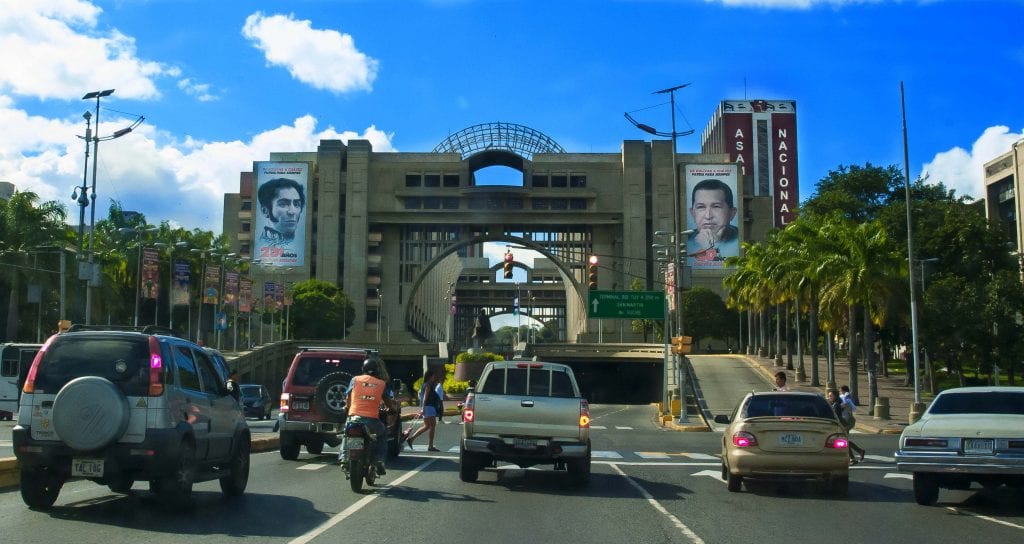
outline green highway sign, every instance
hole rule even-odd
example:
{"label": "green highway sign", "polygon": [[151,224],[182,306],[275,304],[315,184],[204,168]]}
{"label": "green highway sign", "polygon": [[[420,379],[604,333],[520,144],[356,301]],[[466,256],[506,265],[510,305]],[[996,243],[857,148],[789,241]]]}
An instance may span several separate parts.
{"label": "green highway sign", "polygon": [[589,318],[600,319],[662,319],[664,315],[665,293],[660,291],[603,291],[596,290],[588,292],[588,299],[587,312]]}

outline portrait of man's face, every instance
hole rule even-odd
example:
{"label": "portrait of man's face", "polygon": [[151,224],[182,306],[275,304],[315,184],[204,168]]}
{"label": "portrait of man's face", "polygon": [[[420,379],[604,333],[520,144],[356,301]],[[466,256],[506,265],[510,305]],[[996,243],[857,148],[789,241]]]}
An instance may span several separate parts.
{"label": "portrait of man's face", "polygon": [[283,187],[275,193],[269,209],[264,207],[263,212],[276,230],[286,238],[293,238],[303,209],[303,201],[298,191],[292,187]]}
{"label": "portrait of man's face", "polygon": [[716,189],[711,190],[702,189],[694,191],[691,212],[697,231],[709,230],[718,237],[722,230],[731,223],[737,212],[736,208],[731,207],[728,202],[724,191]]}

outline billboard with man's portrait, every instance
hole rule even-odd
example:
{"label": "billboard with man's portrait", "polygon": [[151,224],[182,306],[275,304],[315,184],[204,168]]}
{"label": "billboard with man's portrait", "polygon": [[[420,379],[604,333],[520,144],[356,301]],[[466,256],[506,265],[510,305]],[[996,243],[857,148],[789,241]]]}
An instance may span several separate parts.
{"label": "billboard with man's portrait", "polygon": [[255,221],[254,226],[253,255],[263,266],[304,266],[306,208],[308,204],[309,164],[304,162],[254,162],[255,182],[253,205]]}
{"label": "billboard with man's portrait", "polygon": [[694,269],[719,269],[723,267],[725,258],[739,255],[739,224],[742,195],[737,189],[738,168],[736,164],[690,164],[685,166],[685,185],[686,229],[695,231],[687,239],[687,264]]}

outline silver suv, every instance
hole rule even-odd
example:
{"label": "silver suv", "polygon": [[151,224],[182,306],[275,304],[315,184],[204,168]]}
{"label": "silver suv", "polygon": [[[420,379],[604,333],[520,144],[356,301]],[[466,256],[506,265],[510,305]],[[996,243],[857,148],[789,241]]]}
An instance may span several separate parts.
{"label": "silver suv", "polygon": [[148,481],[151,491],[177,508],[191,503],[192,483],[218,479],[224,495],[237,496],[244,492],[249,477],[250,433],[240,406],[228,390],[217,363],[207,350],[189,341],[171,336],[168,330],[149,327],[136,331],[74,326],[68,332],[52,336],[36,356],[25,383],[13,435],[14,450],[19,462],[21,495],[28,507],[49,508],[54,504],[66,479],[81,477],[109,487],[113,492],[128,493],[135,481]]}

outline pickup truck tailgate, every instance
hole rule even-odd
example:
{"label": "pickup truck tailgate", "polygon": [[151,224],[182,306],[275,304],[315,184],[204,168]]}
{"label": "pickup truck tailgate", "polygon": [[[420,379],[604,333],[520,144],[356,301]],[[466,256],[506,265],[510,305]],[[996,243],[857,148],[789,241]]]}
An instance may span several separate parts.
{"label": "pickup truck tailgate", "polygon": [[532,397],[528,396],[478,394],[475,398],[473,431],[475,435],[552,437],[580,439],[579,419],[581,398]]}

